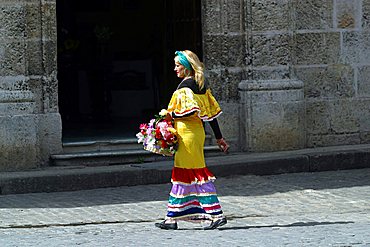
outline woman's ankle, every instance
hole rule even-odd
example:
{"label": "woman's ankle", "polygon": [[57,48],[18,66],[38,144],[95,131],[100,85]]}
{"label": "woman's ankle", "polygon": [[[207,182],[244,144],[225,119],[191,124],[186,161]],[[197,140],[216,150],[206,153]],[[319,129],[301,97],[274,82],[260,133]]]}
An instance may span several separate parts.
{"label": "woman's ankle", "polygon": [[166,224],[170,224],[177,223],[177,221],[173,219],[166,219],[165,222]]}

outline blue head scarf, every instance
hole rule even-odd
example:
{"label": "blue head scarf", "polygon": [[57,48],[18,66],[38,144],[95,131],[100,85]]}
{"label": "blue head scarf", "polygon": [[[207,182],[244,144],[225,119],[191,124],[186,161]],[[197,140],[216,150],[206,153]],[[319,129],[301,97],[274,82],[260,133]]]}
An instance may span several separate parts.
{"label": "blue head scarf", "polygon": [[191,70],[192,70],[192,67],[190,63],[186,57],[183,53],[184,52],[178,51],[177,52],[176,50],[175,55],[177,55],[179,59],[179,63],[183,65],[186,69]]}

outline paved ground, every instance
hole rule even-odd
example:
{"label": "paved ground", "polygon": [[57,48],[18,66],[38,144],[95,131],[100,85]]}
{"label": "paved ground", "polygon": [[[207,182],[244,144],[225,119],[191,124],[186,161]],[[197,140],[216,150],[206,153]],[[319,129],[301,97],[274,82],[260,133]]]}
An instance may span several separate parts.
{"label": "paved ground", "polygon": [[155,228],[154,223],[162,219],[166,210],[166,200],[171,184],[133,186],[69,192],[22,194],[0,196],[0,246],[146,246],[276,246],[370,246],[370,169],[351,170],[308,173],[298,173],[269,176],[240,176],[217,179],[216,184],[225,213],[229,220],[228,224],[218,230],[204,231],[201,226],[188,223],[179,224],[180,229],[176,231],[168,231]]}

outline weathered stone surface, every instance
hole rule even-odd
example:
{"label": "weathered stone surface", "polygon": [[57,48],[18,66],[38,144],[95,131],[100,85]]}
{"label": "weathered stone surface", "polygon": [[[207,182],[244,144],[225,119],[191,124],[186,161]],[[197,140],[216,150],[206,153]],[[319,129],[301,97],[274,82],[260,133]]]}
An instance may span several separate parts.
{"label": "weathered stone surface", "polygon": [[360,135],[360,142],[363,143],[369,143],[370,141],[370,131],[363,131],[365,132],[361,132]]}
{"label": "weathered stone surface", "polygon": [[[56,62],[56,1],[45,1],[41,2],[36,0],[18,1],[3,0],[0,5],[0,117],[1,127],[0,134],[0,170],[14,170],[34,168],[48,161],[50,152],[61,152],[61,121],[58,113],[58,91],[56,75],[57,71]],[[51,112],[51,114],[39,114],[44,112]]]}
{"label": "weathered stone surface", "polygon": [[223,37],[222,42],[223,40],[221,54],[219,54],[219,57],[221,65],[227,67],[243,67],[245,64],[245,58],[244,41],[244,35],[231,35],[229,36],[227,35]]}
{"label": "weathered stone surface", "polygon": [[43,113],[44,104],[43,99],[43,87],[42,85],[43,79],[39,77],[32,77],[27,83],[28,87],[29,85],[30,90],[34,95],[35,107],[34,112],[35,110],[35,113],[39,114]]}
{"label": "weathered stone surface", "polygon": [[35,4],[28,4],[25,6],[26,12],[25,17],[27,25],[26,26],[26,37],[29,39],[36,39],[40,37],[41,37],[42,24],[41,26],[40,24],[41,16],[40,8],[38,4],[39,3]]}
{"label": "weathered stone surface", "polygon": [[250,138],[251,142],[250,150],[255,151],[271,151],[302,148],[304,145],[304,137],[302,116],[303,101],[299,102],[296,102],[284,104],[276,104],[276,103],[260,105],[256,106],[252,112],[251,118],[252,122]]}
{"label": "weathered stone surface", "polygon": [[[358,70],[358,95],[362,97],[370,97],[370,66],[363,66],[365,67],[360,67]],[[367,108],[369,108],[368,106]]]}
{"label": "weathered stone surface", "polygon": [[356,101],[357,102],[355,106],[354,114],[356,114],[357,119],[358,117],[360,133],[363,135],[369,132],[370,132],[370,106],[369,108],[370,103],[370,99],[367,97],[365,98],[363,98]]}
{"label": "weathered stone surface", "polygon": [[56,2],[55,0],[53,1],[46,1],[42,2],[41,8],[41,12],[42,32],[43,40],[51,40],[55,42],[56,42],[57,34],[56,12]]}
{"label": "weathered stone surface", "polygon": [[43,87],[42,99],[43,103],[43,107],[44,113],[54,113],[58,112],[58,82],[56,79],[56,75],[51,75],[51,76],[43,78],[43,83],[42,87]]}
{"label": "weathered stone surface", "polygon": [[246,18],[251,18],[253,23],[252,30],[255,31],[285,30],[289,30],[291,21],[290,18],[290,0],[252,0],[250,4],[247,8],[251,8],[251,10],[247,9],[246,15],[252,14],[251,17],[246,16]]}
{"label": "weathered stone surface", "polygon": [[211,70],[209,73],[209,80],[213,93],[217,99],[222,101],[229,102],[236,102],[239,100],[238,89],[238,82],[242,81],[243,75],[243,70],[235,70],[237,71],[225,69],[216,72]]}
{"label": "weathered stone surface", "polygon": [[[293,101],[293,102],[302,100],[304,97],[303,93],[302,88],[295,85],[282,85],[281,80],[275,80],[273,81],[271,80],[267,82],[257,83],[249,83],[246,88],[239,88],[242,90],[248,91],[248,99],[250,102],[250,104],[257,104],[255,105],[262,104],[268,102],[272,102],[281,103]],[[290,80],[284,80],[288,82]]]}
{"label": "weathered stone surface", "polygon": [[360,142],[360,137],[358,133],[354,134],[338,134],[318,135],[308,135],[307,138],[307,147],[319,147],[330,146],[343,145],[344,143],[347,145],[352,145],[359,144]]}
{"label": "weathered stone surface", "polygon": [[203,22],[203,33],[205,34],[216,33],[220,33],[221,27],[221,12],[220,1],[218,0],[214,1],[210,0],[205,0],[207,1],[202,1],[203,17],[204,15]]}
{"label": "weathered stone surface", "polygon": [[332,132],[340,134],[345,133],[358,133],[360,129],[358,128],[360,127],[357,114],[356,113],[357,102],[350,99],[346,100],[338,100],[331,102],[331,113],[330,111],[331,128]]}
{"label": "weathered stone surface", "polygon": [[33,115],[23,115],[21,116],[4,116],[0,117],[0,138],[0,171],[9,170],[18,170],[20,169],[36,167],[38,155],[37,134],[37,124]]}
{"label": "weathered stone surface", "polygon": [[239,119],[240,115],[239,108],[240,107],[239,103],[235,102],[227,102],[219,101],[219,103],[223,112],[218,119],[222,133],[224,138],[236,147],[233,147],[234,150],[238,150],[240,147],[237,146],[239,140],[238,135],[239,137]]}
{"label": "weathered stone surface", "polygon": [[323,67],[295,68],[296,76],[305,83],[305,98],[335,98],[352,97],[355,95],[354,78],[354,73],[353,68],[347,65],[337,64],[327,66]]}
{"label": "weathered stone surface", "polygon": [[261,68],[253,67],[251,73],[252,71],[252,79],[255,80],[273,80],[290,79],[291,77],[290,73],[291,75],[290,69],[287,65],[286,67],[280,66],[281,67],[276,66],[278,67],[268,67],[270,68],[263,67]]}
{"label": "weathered stone surface", "polygon": [[370,1],[363,1],[362,4],[362,28],[369,32],[370,29]]}
{"label": "weathered stone surface", "polygon": [[25,60],[26,46],[24,41],[15,41],[10,43],[6,42],[1,42],[0,45],[0,76],[9,76],[20,75],[25,74]]}
{"label": "weathered stone surface", "polygon": [[39,114],[35,116],[37,116],[38,130],[37,128],[38,138],[38,146],[40,149],[39,153],[40,155],[38,162],[39,165],[47,165],[49,161],[50,154],[62,153],[62,124],[61,117],[59,113],[50,113],[48,114]]}
{"label": "weathered stone surface", "polygon": [[309,1],[305,0],[297,0],[293,1],[294,11],[294,22],[295,28],[299,30],[302,29],[325,29],[332,28],[333,24],[332,18],[333,6],[333,0],[313,0]]}
{"label": "weathered stone surface", "polygon": [[13,115],[31,114],[35,113],[35,109],[36,107],[34,102],[21,102],[14,104],[16,103],[10,102],[0,102],[0,112],[1,112],[0,116],[5,116],[10,114]]}
{"label": "weathered stone surface", "polygon": [[221,76],[219,82],[219,86],[221,87],[219,91],[221,91],[220,99],[227,102],[235,102],[239,101],[238,86],[238,82],[240,82],[243,78],[243,71],[241,70],[237,70],[235,71],[226,69],[221,71]]}
{"label": "weathered stone surface", "polygon": [[24,6],[20,4],[14,4],[12,5],[1,5],[0,8],[0,32],[3,39],[19,39],[23,38],[26,29],[25,18],[25,11],[26,13]]}
{"label": "weathered stone surface", "polygon": [[291,57],[291,52],[290,48],[291,36],[287,34],[279,34],[275,35],[253,35],[252,39],[253,45],[252,54],[252,58],[253,66],[267,66],[282,65],[286,65],[290,63]]}
{"label": "weathered stone surface", "polygon": [[343,41],[341,59],[344,63],[351,64],[370,64],[370,31],[364,32],[343,32]]}
{"label": "weathered stone surface", "polygon": [[207,68],[210,69],[229,67],[242,67],[245,63],[245,52],[243,44],[244,44],[244,35],[207,35],[203,38],[205,39],[204,52],[204,61]]}
{"label": "weathered stone surface", "polygon": [[222,5],[221,6],[221,29],[223,33],[228,33],[230,32],[239,33],[243,31],[242,15],[244,10],[241,8],[242,4],[240,0],[229,0],[227,1],[223,1]]}
{"label": "weathered stone surface", "polygon": [[323,101],[313,102],[307,101],[306,104],[306,116],[305,114],[306,122],[306,131],[308,136],[316,135],[320,135],[327,134],[330,130],[330,106],[328,102],[327,101]]}
{"label": "weathered stone surface", "polygon": [[28,115],[22,114],[24,115],[12,116],[0,116],[0,124],[2,127],[0,130],[0,171],[13,171],[38,167],[43,164],[48,162],[50,153],[56,153],[62,151],[61,138],[61,120],[59,114],[47,114],[35,115],[37,114]]}
{"label": "weathered stone surface", "polygon": [[57,69],[57,46],[56,41],[44,41],[43,44],[43,52],[42,56],[45,73],[45,74],[49,76],[56,73]]}
{"label": "weathered stone surface", "polygon": [[368,99],[364,100],[357,100],[348,99],[344,100],[323,101],[313,102],[306,102],[306,117],[307,139],[307,147],[321,146],[342,145],[339,143],[352,144],[357,144],[363,142],[360,138],[365,138],[370,129],[369,124],[370,124],[369,115],[370,111],[368,106],[370,102]]}
{"label": "weathered stone surface", "polygon": [[241,126],[246,126],[240,130],[246,132],[241,134],[244,139],[241,145],[245,150],[254,151],[267,151],[303,148],[305,143],[304,130],[304,108],[303,83],[299,81],[285,80],[277,81],[271,81],[257,82],[243,81],[239,84],[240,94],[242,104],[241,111]]}
{"label": "weathered stone surface", "polygon": [[294,64],[304,65],[315,64],[327,64],[338,63],[340,52],[340,33],[332,33],[297,33],[293,36],[294,38],[294,42],[292,58],[293,58]]}
{"label": "weathered stone surface", "polygon": [[42,41],[40,40],[32,40],[34,41],[29,41],[27,42],[26,53],[27,51],[25,58],[27,61],[26,65],[27,69],[27,74],[25,75],[42,75],[44,74],[43,61],[43,53],[42,48],[43,50]]}
{"label": "weathered stone surface", "polygon": [[222,49],[222,37],[219,35],[204,35],[203,40],[204,38],[204,48],[203,46],[204,52],[204,63],[207,69],[216,69],[221,68],[221,61],[219,55]]}
{"label": "weathered stone surface", "polygon": [[18,91],[14,90],[15,91],[6,90],[2,90],[4,91],[0,91],[0,103],[9,103],[28,102],[32,102],[34,97],[32,93],[33,92],[31,92],[27,90]]}
{"label": "weathered stone surface", "polygon": [[358,0],[354,0],[350,1],[346,0],[335,0],[336,2],[336,10],[335,10],[337,23],[336,24],[338,28],[348,29],[349,28],[359,28],[361,25],[361,5],[362,1]]}
{"label": "weathered stone surface", "polygon": [[307,110],[306,109],[307,132],[315,134],[332,134],[336,133],[340,134],[345,133],[352,133],[359,132],[359,124],[358,117],[356,111],[356,102],[349,100],[336,100],[338,101],[322,102],[312,102],[306,104]]}
{"label": "weathered stone surface", "polygon": [[24,76],[0,76],[0,90],[10,90],[8,91],[17,90],[21,90],[19,91],[26,90],[30,90],[30,88],[28,84],[28,78]]}

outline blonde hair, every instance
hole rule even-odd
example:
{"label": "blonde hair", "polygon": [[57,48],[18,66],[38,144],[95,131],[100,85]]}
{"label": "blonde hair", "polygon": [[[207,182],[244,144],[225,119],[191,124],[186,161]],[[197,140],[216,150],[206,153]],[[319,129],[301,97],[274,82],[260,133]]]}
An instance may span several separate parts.
{"label": "blonde hair", "polygon": [[191,65],[194,71],[194,78],[200,90],[202,90],[204,87],[204,66],[202,62],[201,62],[196,54],[189,50],[185,50],[181,52],[184,54]]}

